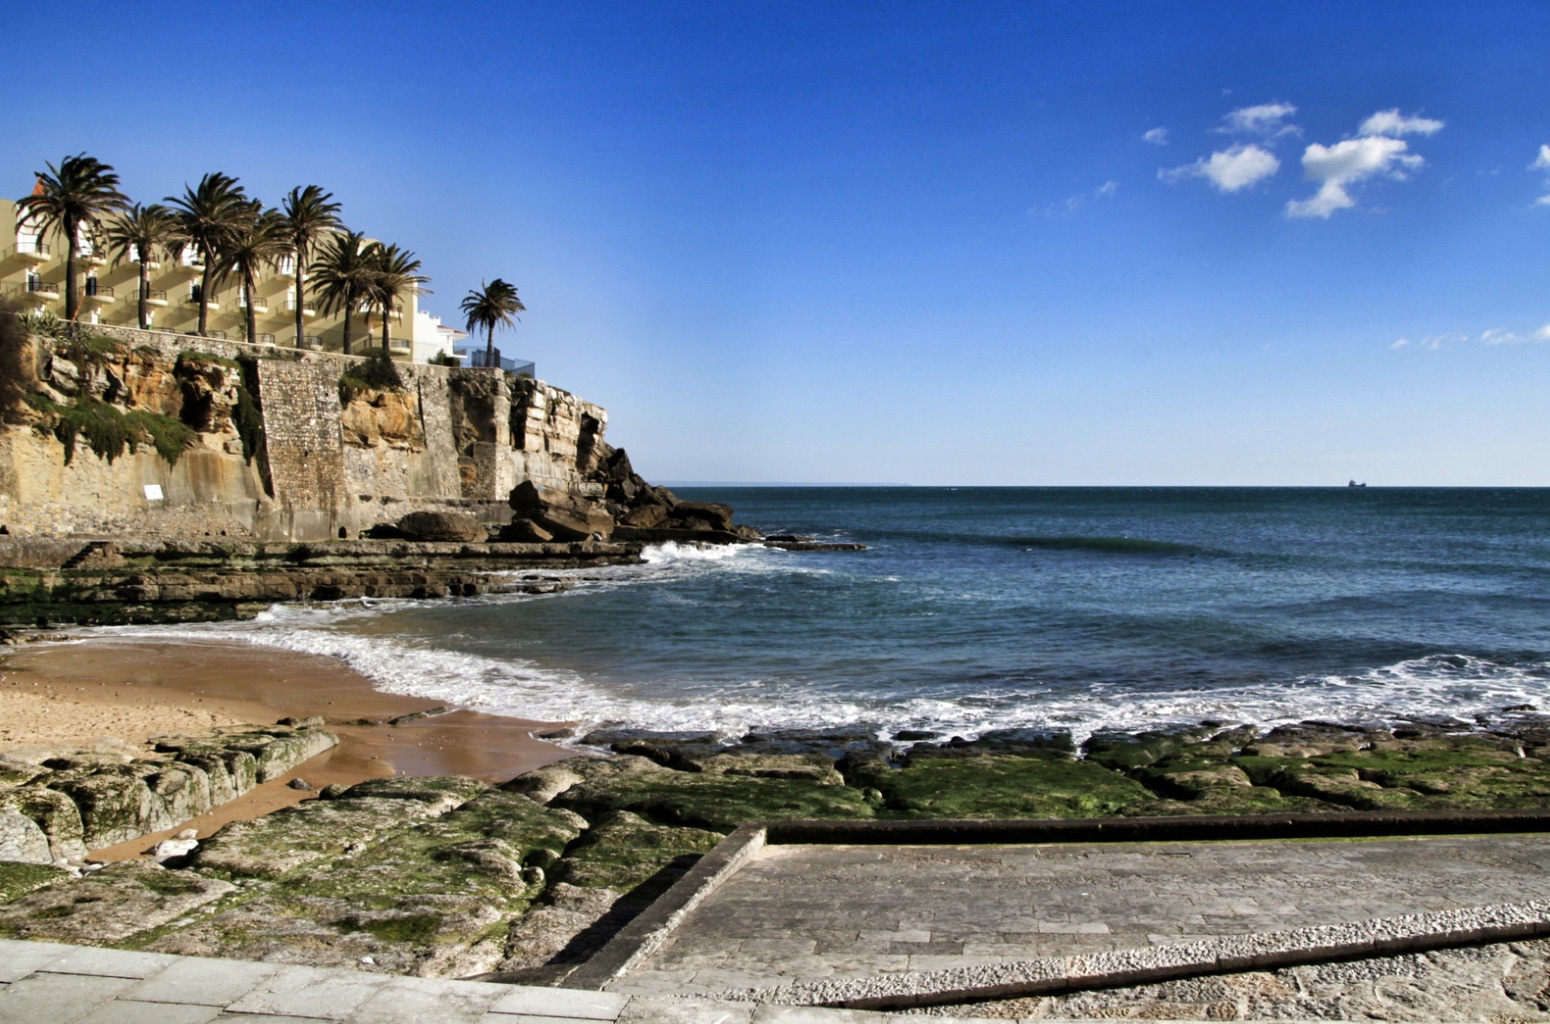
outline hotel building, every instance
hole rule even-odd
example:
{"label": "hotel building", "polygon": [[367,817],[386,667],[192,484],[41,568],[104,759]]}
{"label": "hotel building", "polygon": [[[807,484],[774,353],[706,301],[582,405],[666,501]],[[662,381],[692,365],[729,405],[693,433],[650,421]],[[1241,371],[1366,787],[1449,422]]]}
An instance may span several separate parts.
{"label": "hotel building", "polygon": [[[39,232],[30,217],[19,221],[15,202],[0,199],[0,295],[20,299],[26,311],[65,314],[67,246],[57,230]],[[298,272],[293,256],[283,258],[255,281],[253,301],[258,337],[246,339],[246,307],[239,277],[230,275],[217,285],[208,307],[209,334],[216,337],[286,347],[296,346],[294,275]],[[114,260],[100,241],[82,233],[76,264],[80,322],[138,327],[139,265],[134,259]],[[203,263],[197,251],[186,250],[178,257],[165,256],[151,264],[147,297],[151,329],[179,333],[196,332]],[[425,363],[442,351],[451,356],[454,343],[466,336],[418,308],[418,294],[410,293],[391,317],[389,336],[393,357]],[[343,351],[343,316],[319,316],[309,307],[305,311],[304,347],[327,351]],[[352,347],[357,354],[380,346],[381,322],[373,315],[369,340],[365,321],[357,312],[351,325]]]}

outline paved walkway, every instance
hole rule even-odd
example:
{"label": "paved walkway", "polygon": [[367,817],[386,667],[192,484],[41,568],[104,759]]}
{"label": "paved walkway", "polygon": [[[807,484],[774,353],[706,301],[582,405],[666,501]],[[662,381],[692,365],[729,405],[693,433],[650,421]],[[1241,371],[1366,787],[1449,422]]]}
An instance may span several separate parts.
{"label": "paved walkway", "polygon": [[1550,835],[1410,839],[949,847],[767,846],[694,909],[659,949],[607,988],[620,993],[708,993],[761,989],[797,982],[971,968],[987,964],[1138,949],[1550,898]]}
{"label": "paved walkway", "polygon": [[7,1024],[316,1024],[322,1020],[350,1024],[707,1024],[874,1024],[900,1021],[896,1015],[645,996],[404,977],[343,970],[144,953],[0,939],[0,1022]]}

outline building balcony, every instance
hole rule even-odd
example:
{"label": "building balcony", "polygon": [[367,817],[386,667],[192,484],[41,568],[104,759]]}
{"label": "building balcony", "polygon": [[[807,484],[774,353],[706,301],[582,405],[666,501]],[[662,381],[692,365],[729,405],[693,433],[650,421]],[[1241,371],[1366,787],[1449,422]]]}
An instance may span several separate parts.
{"label": "building balcony", "polygon": [[315,351],[321,351],[323,348],[323,340],[320,336],[314,335],[305,335],[302,340],[302,344],[298,347],[308,350]]}
{"label": "building balcony", "polygon": [[29,280],[26,285],[26,291],[41,296],[50,296],[57,297],[60,293],[60,285],[55,282],[49,282],[34,280]]}
{"label": "building balcony", "polygon": [[[207,311],[219,311],[221,307],[218,297],[211,297],[206,304]],[[196,295],[192,295],[186,300],[189,305],[196,307],[200,306],[200,298]]]}
{"label": "building balcony", "polygon": [[15,260],[30,264],[40,264],[48,262],[52,258],[50,247],[46,244],[35,239],[19,238],[16,245],[6,250],[5,255],[6,260]]}
{"label": "building balcony", "polygon": [[92,267],[102,267],[108,265],[109,261],[107,254],[94,253],[81,253],[80,258],[85,265]]}
{"label": "building balcony", "polygon": [[157,289],[146,289],[143,295],[144,300],[148,305],[158,307],[166,307],[168,304],[167,294],[165,290]]}
{"label": "building balcony", "polygon": [[203,272],[205,268],[203,257],[195,251],[185,250],[176,257],[176,268],[191,274],[198,274]]}
{"label": "building balcony", "polygon": [[255,343],[260,345],[275,346],[275,335],[271,333],[261,333],[256,336]]}
{"label": "building balcony", "polygon": [[[259,298],[253,301],[252,306],[253,310],[257,313],[264,314],[268,314],[268,304],[266,299]],[[249,304],[245,297],[239,297],[238,304],[239,308],[246,310]]]}
{"label": "building balcony", "polygon": [[84,299],[99,306],[111,304],[116,301],[114,288],[108,286],[94,285],[89,283],[85,290]]}
{"label": "building balcony", "polygon": [[390,337],[389,346],[390,353],[407,354],[412,353],[412,340],[407,338],[394,337]]}

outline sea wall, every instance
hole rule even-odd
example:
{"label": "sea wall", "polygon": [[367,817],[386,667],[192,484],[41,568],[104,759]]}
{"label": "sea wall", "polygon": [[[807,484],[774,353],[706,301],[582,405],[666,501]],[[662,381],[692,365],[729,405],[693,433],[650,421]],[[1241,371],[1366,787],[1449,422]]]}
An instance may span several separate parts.
{"label": "sea wall", "polygon": [[[522,481],[595,499],[603,487],[590,479],[607,453],[605,410],[539,380],[512,380],[498,370],[398,364],[401,388],[342,388],[340,380],[357,358],[130,329],[97,327],[90,346],[33,337],[16,363],[23,377],[0,417],[0,525],[15,536],[131,535],[144,537],[243,536],[261,540],[316,540],[350,536],[413,511],[459,509],[493,525],[510,519],[507,496]],[[81,436],[69,456],[54,427],[59,418],[39,406],[39,396],[60,409],[78,406],[84,397],[127,414],[137,410],[174,419],[196,431],[192,445],[171,462],[144,442],[120,453],[97,454]]]}

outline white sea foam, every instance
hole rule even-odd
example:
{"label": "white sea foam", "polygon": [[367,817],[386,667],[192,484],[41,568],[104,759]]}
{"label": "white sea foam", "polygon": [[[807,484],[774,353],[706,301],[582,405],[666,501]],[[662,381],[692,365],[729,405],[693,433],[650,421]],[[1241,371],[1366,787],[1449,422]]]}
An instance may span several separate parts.
{"label": "white sea foam", "polygon": [[1078,694],[1026,689],[1018,693],[994,690],[885,700],[848,699],[775,678],[733,679],[710,695],[654,696],[612,687],[574,671],[442,649],[396,634],[373,635],[350,628],[352,619],[380,612],[382,602],[347,607],[280,606],[250,623],[107,628],[89,631],[122,639],[189,640],[251,644],[338,658],[368,677],[381,689],[500,714],[547,721],[577,721],[586,725],[623,724],[642,729],[708,731],[736,734],[749,730],[864,726],[882,735],[905,727],[971,737],[996,728],[1054,728],[1071,730],[1079,741],[1095,731],[1145,729],[1215,720],[1270,726],[1312,719],[1359,723],[1381,723],[1442,716],[1466,720],[1521,705],[1550,711],[1550,663],[1510,666],[1458,655],[1440,655],[1378,667],[1350,676],[1329,675],[1225,689],[1203,689],[1166,693],[1099,683]]}

